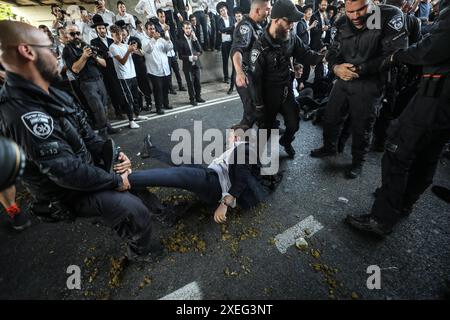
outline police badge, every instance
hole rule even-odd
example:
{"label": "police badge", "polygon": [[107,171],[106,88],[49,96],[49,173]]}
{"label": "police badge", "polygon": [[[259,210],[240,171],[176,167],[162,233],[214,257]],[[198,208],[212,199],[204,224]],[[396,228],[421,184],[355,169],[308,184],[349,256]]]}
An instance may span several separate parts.
{"label": "police badge", "polygon": [[253,49],[251,52],[251,63],[255,63],[258,58],[260,54],[260,51],[256,49]]}
{"label": "police badge", "polygon": [[403,15],[400,14],[395,16],[389,21],[388,25],[393,29],[397,31],[399,31],[402,29],[403,25]]}
{"label": "police badge", "polygon": [[244,24],[242,25],[241,25],[239,29],[240,33],[244,35],[245,34],[249,33],[250,31],[250,27],[248,25]]}
{"label": "police badge", "polygon": [[27,129],[35,136],[41,139],[46,139],[52,134],[53,130],[53,119],[48,115],[42,112],[36,111],[32,111],[34,112],[29,112],[21,116],[21,118]]}

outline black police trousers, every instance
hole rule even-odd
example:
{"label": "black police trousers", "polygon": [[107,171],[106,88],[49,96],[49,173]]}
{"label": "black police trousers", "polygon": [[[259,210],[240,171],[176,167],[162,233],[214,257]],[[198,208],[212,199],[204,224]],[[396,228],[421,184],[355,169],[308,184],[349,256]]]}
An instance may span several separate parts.
{"label": "black police trousers", "polygon": [[336,151],[338,139],[345,119],[349,116],[351,122],[353,163],[363,163],[369,150],[372,131],[381,103],[383,89],[377,80],[362,80],[358,79],[350,81],[345,81],[338,79],[332,89],[324,115],[323,124],[323,135],[324,145],[328,150]]}
{"label": "black police trousers", "polygon": [[123,239],[134,253],[141,255],[148,252],[151,233],[150,211],[138,197],[128,192],[119,192],[112,190],[81,194],[71,206],[74,214],[79,217],[101,216],[108,226],[115,230],[119,237]]}
{"label": "black police trousers", "polygon": [[416,94],[399,118],[393,121],[389,127],[386,148],[382,161],[382,185],[377,193],[377,197],[372,208],[372,214],[381,222],[392,225],[398,220],[400,210],[412,207],[422,194],[432,182],[443,147],[450,140],[450,99],[427,97]]}
{"label": "black police trousers", "polygon": [[278,125],[276,121],[277,114],[280,113],[283,117],[284,123],[286,128],[284,133],[281,137],[279,142],[283,145],[288,145],[294,140],[295,134],[299,129],[299,123],[300,117],[298,104],[297,104],[292,90],[290,86],[280,87],[275,87],[266,88],[263,98],[264,106],[263,124],[259,128],[272,129],[277,129]]}
{"label": "black police trousers", "polygon": [[250,90],[251,82],[250,77],[249,79],[249,84],[247,84],[247,87],[242,87],[236,86],[236,89],[239,95],[242,102],[244,111],[243,112],[243,117],[241,121],[240,122],[241,125],[247,125],[250,127],[252,127],[256,119],[255,114],[255,106],[252,97],[251,88]]}

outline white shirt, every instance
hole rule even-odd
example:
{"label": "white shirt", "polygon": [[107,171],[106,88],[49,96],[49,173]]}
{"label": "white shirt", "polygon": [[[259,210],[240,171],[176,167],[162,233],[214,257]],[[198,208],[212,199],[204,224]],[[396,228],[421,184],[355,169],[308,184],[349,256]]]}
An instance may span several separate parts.
{"label": "white shirt", "polygon": [[203,11],[206,9],[207,5],[207,0],[190,0],[190,2],[192,9],[192,13],[194,13],[198,11]]}
{"label": "white shirt", "polygon": [[214,14],[216,15],[220,14],[216,11],[216,7],[218,3],[222,1],[223,0],[207,0],[208,10]]}
{"label": "white shirt", "polygon": [[127,13],[124,14],[124,16],[122,16],[118,13],[115,17],[116,21],[122,20],[126,23],[128,23],[132,25],[133,29],[137,28],[136,27],[134,18],[131,14]]}
{"label": "white shirt", "polygon": [[[233,146],[226,151],[219,157],[214,159],[208,167],[216,172],[218,176],[221,187],[222,193],[222,199],[227,195],[231,195],[228,193],[231,187],[231,181],[229,175],[229,165],[231,161],[231,157],[235,148],[241,144],[246,142],[236,142]],[[236,198],[230,206],[233,208],[236,206]]]}
{"label": "white shirt", "polygon": [[302,19],[306,22],[308,37],[308,43],[305,44],[310,45],[311,37],[310,28],[309,30],[310,25],[310,21],[309,21],[305,19]]}
{"label": "white shirt", "polygon": [[[231,35],[229,34],[223,33],[221,34],[222,40],[222,42],[228,42],[232,41]],[[229,20],[230,22],[230,18],[225,19],[222,17],[220,18],[224,21],[225,27],[226,28],[228,28],[230,25]]]}
{"label": "white shirt", "polygon": [[122,59],[125,56],[128,50],[128,45],[122,43],[118,44],[114,43],[108,48],[110,53],[113,58],[115,70],[119,79],[128,79],[135,78],[136,74],[133,60],[131,54],[129,56],[125,64],[123,65],[114,57],[119,55]]}
{"label": "white shirt", "polygon": [[147,12],[146,18],[158,17],[157,16],[156,10],[160,8],[161,8],[161,3],[155,3],[155,0],[140,0],[137,5],[136,4],[135,10],[138,14],[145,15],[145,12]]}
{"label": "white shirt", "polygon": [[111,11],[107,10],[109,9],[104,9],[103,13],[97,10],[97,14],[101,16],[102,17],[104,22],[109,24],[109,26],[113,25],[114,24],[116,20],[115,19],[115,14]]}
{"label": "white shirt", "polygon": [[165,76],[169,76],[171,73],[167,53],[173,49],[173,45],[171,41],[168,41],[162,38],[156,40],[147,36],[142,40],[142,48],[144,52],[146,66],[147,68],[147,72],[152,75],[161,77]]}
{"label": "white shirt", "polygon": [[173,8],[174,9],[172,0],[160,0],[161,5],[161,9],[164,11],[172,10],[173,12]]}
{"label": "white shirt", "polygon": [[[325,26],[326,16],[326,12],[322,13],[320,13],[321,20],[322,26]],[[323,31],[321,37],[323,40],[326,36],[326,31]]]}

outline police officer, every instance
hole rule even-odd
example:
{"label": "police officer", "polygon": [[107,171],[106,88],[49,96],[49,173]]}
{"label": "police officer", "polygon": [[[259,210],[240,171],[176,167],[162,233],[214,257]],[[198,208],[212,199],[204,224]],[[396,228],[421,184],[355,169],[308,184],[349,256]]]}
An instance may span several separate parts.
{"label": "police officer", "polygon": [[262,28],[259,24],[263,22],[267,17],[269,15],[271,6],[269,0],[254,0],[251,5],[251,9],[249,15],[245,15],[241,22],[236,27],[233,36],[233,41],[231,51],[231,57],[236,73],[236,88],[243,104],[244,111],[243,118],[240,123],[242,125],[246,125],[250,127],[255,123],[255,107],[252,99],[252,95],[250,89],[251,85],[251,78],[248,72],[250,65],[250,53],[254,43],[262,32]]}
{"label": "police officer", "polygon": [[405,63],[423,67],[423,74],[418,91],[400,117],[391,124],[388,131],[388,138],[382,162],[382,186],[376,191],[376,198],[370,214],[359,216],[347,215],[347,222],[353,227],[379,235],[388,235],[399,218],[408,216],[411,212],[413,206],[432,181],[442,149],[450,138],[450,47],[442,44],[450,44],[450,0],[443,0],[440,4],[440,13],[429,35],[425,36],[421,41],[405,50],[401,50],[389,57],[388,61],[395,63]]}
{"label": "police officer", "polygon": [[[420,72],[420,67],[402,65],[395,67],[388,71],[388,79],[385,91],[385,96],[381,110],[374,126],[374,137],[372,145],[374,151],[383,152],[386,139],[386,132],[391,120],[399,116],[406,106],[416,91]],[[386,4],[395,6],[403,11],[405,22],[405,29],[408,35],[408,46],[417,43],[421,38],[421,24],[419,19],[412,14],[407,12],[410,6],[408,0],[387,0]]]}
{"label": "police officer", "polygon": [[310,65],[315,65],[323,59],[324,55],[312,51],[295,35],[291,33],[294,23],[300,20],[303,16],[290,0],[279,0],[274,5],[271,12],[271,21],[265,31],[254,44],[250,57],[254,95],[254,101],[256,108],[256,117],[259,128],[271,129],[276,127],[275,123],[277,114],[281,113],[284,119],[286,130],[280,139],[280,143],[291,158],[295,156],[295,151],[291,144],[299,127],[299,110],[292,89],[290,73],[291,58],[300,59]]}
{"label": "police officer", "polygon": [[359,176],[368,151],[373,127],[383,94],[383,85],[385,81],[385,74],[379,71],[379,67],[384,58],[396,49],[407,46],[407,37],[404,28],[404,18],[402,13],[398,8],[384,5],[375,6],[371,0],[345,0],[346,15],[335,22],[336,34],[327,56],[330,68],[338,78],[331,92],[324,116],[323,147],[311,151],[311,157],[322,157],[335,155],[340,128],[348,112],[351,118],[352,141],[352,165],[346,172],[346,178],[355,178]]}
{"label": "police officer", "polygon": [[104,140],[95,134],[87,122],[83,112],[70,96],[61,91],[50,86],[50,82],[59,75],[57,60],[51,49],[55,49],[47,36],[36,28],[24,23],[4,20],[0,22],[0,60],[7,72],[5,85],[0,93],[0,133],[12,139],[24,149],[27,159],[23,180],[34,201],[33,210],[37,215],[44,214],[51,217],[68,215],[83,216],[101,216],[129,245],[129,258],[139,257],[148,258],[151,232],[150,215],[148,210],[141,200],[127,191],[130,187],[128,176],[131,165],[129,160],[122,152],[119,156],[120,163],[115,166],[116,173],[111,171],[112,155]]}

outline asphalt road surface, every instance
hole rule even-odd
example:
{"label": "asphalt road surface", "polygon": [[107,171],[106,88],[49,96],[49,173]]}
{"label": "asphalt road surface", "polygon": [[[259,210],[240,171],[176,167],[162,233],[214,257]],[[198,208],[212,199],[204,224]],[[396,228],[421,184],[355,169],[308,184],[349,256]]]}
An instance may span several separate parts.
{"label": "asphalt road surface", "polygon": [[[361,178],[346,181],[342,173],[351,160],[349,145],[344,154],[328,160],[320,160],[309,157],[309,151],[321,145],[321,128],[302,121],[294,145],[297,152],[295,159],[283,161],[284,178],[278,188],[262,205],[248,212],[233,209],[228,215],[228,222],[221,226],[213,221],[213,208],[204,207],[195,197],[185,191],[156,188],[151,190],[170,203],[190,203],[192,207],[174,228],[164,227],[155,221],[154,236],[163,240],[168,251],[167,256],[155,263],[128,263],[123,259],[124,249],[119,239],[97,218],[79,219],[74,222],[44,223],[33,217],[33,227],[20,234],[11,230],[3,213],[0,219],[0,299],[159,299],[163,298],[218,299],[442,299],[450,273],[450,206],[426,191],[411,216],[399,223],[392,235],[382,241],[351,230],[342,222],[347,213],[362,214],[368,212],[373,201],[372,193],[380,182],[380,153],[370,153]],[[169,140],[174,129],[185,128],[192,131],[194,120],[201,120],[203,129],[216,128],[223,130],[240,120],[242,107],[237,95],[227,96],[225,85],[205,85],[203,96],[208,102],[195,108],[188,106],[179,92],[174,102],[175,109],[163,116],[152,115],[151,120],[140,122],[141,130],[130,130],[124,127],[122,132],[113,138],[131,158],[136,169],[165,166],[152,159],[141,160],[137,155],[141,149],[142,141],[146,134],[151,134],[153,143],[168,152],[175,143]],[[68,278],[67,268],[72,265],[78,266],[81,271],[81,289],[68,290],[66,283]],[[448,160],[441,161],[434,183],[450,187],[450,165]],[[381,271],[380,289],[368,289],[368,266],[378,266]],[[295,237],[304,236],[307,246],[295,246]],[[27,202],[27,194],[21,192],[19,201],[25,206]]]}

